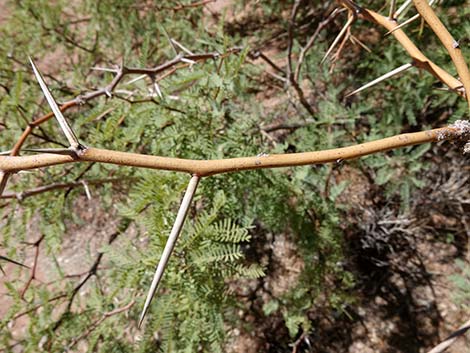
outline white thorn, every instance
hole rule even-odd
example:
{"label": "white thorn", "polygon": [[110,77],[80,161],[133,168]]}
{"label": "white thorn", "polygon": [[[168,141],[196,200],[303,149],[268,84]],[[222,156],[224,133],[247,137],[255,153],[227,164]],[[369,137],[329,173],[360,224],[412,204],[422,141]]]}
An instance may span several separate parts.
{"label": "white thorn", "polygon": [[351,92],[345,96],[345,98],[349,97],[375,85],[393,76],[410,68],[414,65],[411,64],[405,64],[385,74],[374,80]]}
{"label": "white thorn", "polygon": [[[391,30],[384,35],[386,36],[405,26],[414,21],[420,17],[420,14],[417,14],[400,24],[396,27]],[[431,0],[429,3],[430,7],[431,6],[434,4],[436,0]]]}
{"label": "white thorn", "polygon": [[81,182],[85,190],[86,195],[88,200],[91,200],[92,198],[91,193],[89,189],[88,183],[84,180],[81,181]]}
{"label": "white thorn", "polygon": [[173,39],[170,39],[173,43],[174,44],[176,45],[185,52],[190,55],[191,55],[195,54],[192,52],[177,41]]}
{"label": "white thorn", "polygon": [[355,17],[351,15],[348,19],[348,20],[340,32],[337,36],[332,44],[329,48],[321,61],[321,64],[325,61],[330,54],[334,48],[338,43],[352,23],[354,21]]}
{"label": "white thorn", "polygon": [[35,65],[30,56],[29,59],[33,69],[33,71],[45,96],[47,101],[53,112],[56,118],[72,149],[77,150],[80,145],[77,138],[73,132],[71,128],[65,119],[55,100],[52,95],[45,82],[41,74]]}
{"label": "white thorn", "polygon": [[391,0],[390,6],[389,17],[391,19],[393,19],[393,15],[395,14],[396,6],[396,0]]}
{"label": "white thorn", "polygon": [[193,175],[189,183],[181,204],[175,221],[161,257],[154,275],[139,321],[138,326],[140,328],[154,296],[167,264],[170,256],[175,246],[177,240],[182,228],[192,200],[198,185],[200,177]]}
{"label": "white thorn", "polygon": [[135,77],[137,78],[132,79],[125,83],[123,84],[125,85],[129,85],[138,81],[146,77],[147,75],[148,74],[144,74],[142,75]]}
{"label": "white thorn", "polygon": [[412,0],[406,0],[398,10],[394,13],[392,17],[393,19],[397,19],[410,5]]}

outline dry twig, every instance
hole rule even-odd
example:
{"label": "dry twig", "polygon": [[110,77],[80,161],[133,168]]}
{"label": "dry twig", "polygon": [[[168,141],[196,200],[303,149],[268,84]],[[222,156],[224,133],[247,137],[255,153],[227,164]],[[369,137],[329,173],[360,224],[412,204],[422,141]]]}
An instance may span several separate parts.
{"label": "dry twig", "polygon": [[34,246],[35,250],[34,260],[33,265],[31,269],[30,275],[25,285],[21,291],[20,294],[20,299],[24,299],[25,294],[32,282],[36,277],[36,273],[38,262],[41,242],[45,239],[45,234],[41,235],[39,239],[33,243],[29,244]]}
{"label": "dry twig", "polygon": [[83,186],[84,182],[89,185],[99,185],[107,183],[111,183],[134,180],[131,178],[121,178],[110,178],[91,180],[84,180],[72,182],[60,183],[54,183],[47,185],[42,186],[19,192],[5,192],[0,198],[7,199],[17,199],[19,202],[29,197],[43,193],[56,190],[73,188]]}

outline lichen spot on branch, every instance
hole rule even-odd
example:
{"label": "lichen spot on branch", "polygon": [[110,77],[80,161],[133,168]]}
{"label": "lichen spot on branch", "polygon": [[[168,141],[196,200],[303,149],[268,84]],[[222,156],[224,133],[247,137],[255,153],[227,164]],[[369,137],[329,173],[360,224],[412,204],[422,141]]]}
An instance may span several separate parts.
{"label": "lichen spot on branch", "polygon": [[438,134],[438,140],[458,139],[462,140],[466,142],[463,148],[463,154],[470,153],[470,120],[457,120],[446,129],[442,131]]}

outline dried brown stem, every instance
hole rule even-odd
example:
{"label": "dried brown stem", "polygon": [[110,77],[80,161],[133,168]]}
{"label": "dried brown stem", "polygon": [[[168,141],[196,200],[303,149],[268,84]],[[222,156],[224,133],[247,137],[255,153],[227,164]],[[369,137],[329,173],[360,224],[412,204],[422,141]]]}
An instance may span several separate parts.
{"label": "dried brown stem", "polygon": [[27,290],[31,284],[34,279],[35,279],[38,261],[39,255],[40,250],[39,250],[41,243],[46,235],[43,234],[38,240],[31,244],[35,247],[35,252],[33,265],[31,270],[30,275],[24,287],[20,293],[20,298],[23,299]]}
{"label": "dried brown stem", "polygon": [[[33,312],[39,309],[44,306],[45,303],[41,303],[41,304],[36,305],[33,307],[17,314],[14,316],[12,320],[16,320],[21,317],[28,314]],[[61,293],[47,300],[46,303],[50,303],[67,297],[67,293]]]}
{"label": "dried brown stem", "polygon": [[340,9],[335,9],[326,19],[320,22],[315,31],[306,44],[302,49],[299,55],[299,60],[298,58],[297,64],[294,75],[294,81],[298,82],[300,74],[301,67],[305,59],[307,53],[311,48],[314,44],[316,39],[320,33],[329,23],[335,19],[340,12]]}
{"label": "dried brown stem", "polygon": [[314,124],[316,121],[313,119],[306,119],[306,120],[302,122],[292,123],[284,123],[286,122],[280,123],[272,124],[261,128],[261,131],[268,133],[279,130],[293,130]]}
{"label": "dried brown stem", "polygon": [[215,0],[203,0],[188,4],[179,4],[179,5],[172,8],[172,10],[176,12],[182,10],[190,8],[193,8],[207,5],[207,4],[217,1]]}
{"label": "dried brown stem", "polygon": [[295,18],[296,18],[301,1],[302,0],[295,0],[294,6],[293,6],[290,19],[289,21],[288,30],[288,39],[287,58],[288,62],[287,67],[287,77],[291,80],[293,79],[292,66],[292,51],[294,39]]}

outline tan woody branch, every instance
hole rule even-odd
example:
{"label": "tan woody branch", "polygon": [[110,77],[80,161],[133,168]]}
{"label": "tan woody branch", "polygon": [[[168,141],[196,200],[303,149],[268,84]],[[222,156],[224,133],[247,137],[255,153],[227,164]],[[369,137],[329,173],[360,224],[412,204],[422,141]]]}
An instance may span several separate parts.
{"label": "tan woody branch", "polygon": [[182,172],[200,176],[206,176],[230,172],[269,168],[287,167],[328,163],[343,160],[353,159],[376,153],[408,146],[443,140],[466,138],[470,132],[469,122],[460,122],[461,125],[454,125],[442,128],[413,133],[408,133],[351,146],[320,151],[275,155],[264,155],[216,160],[194,160],[146,155],[108,150],[89,147],[77,153],[60,154],[46,153],[29,156],[14,157],[10,156],[0,156],[0,172],[9,173],[75,162],[97,162],[145,168]]}

